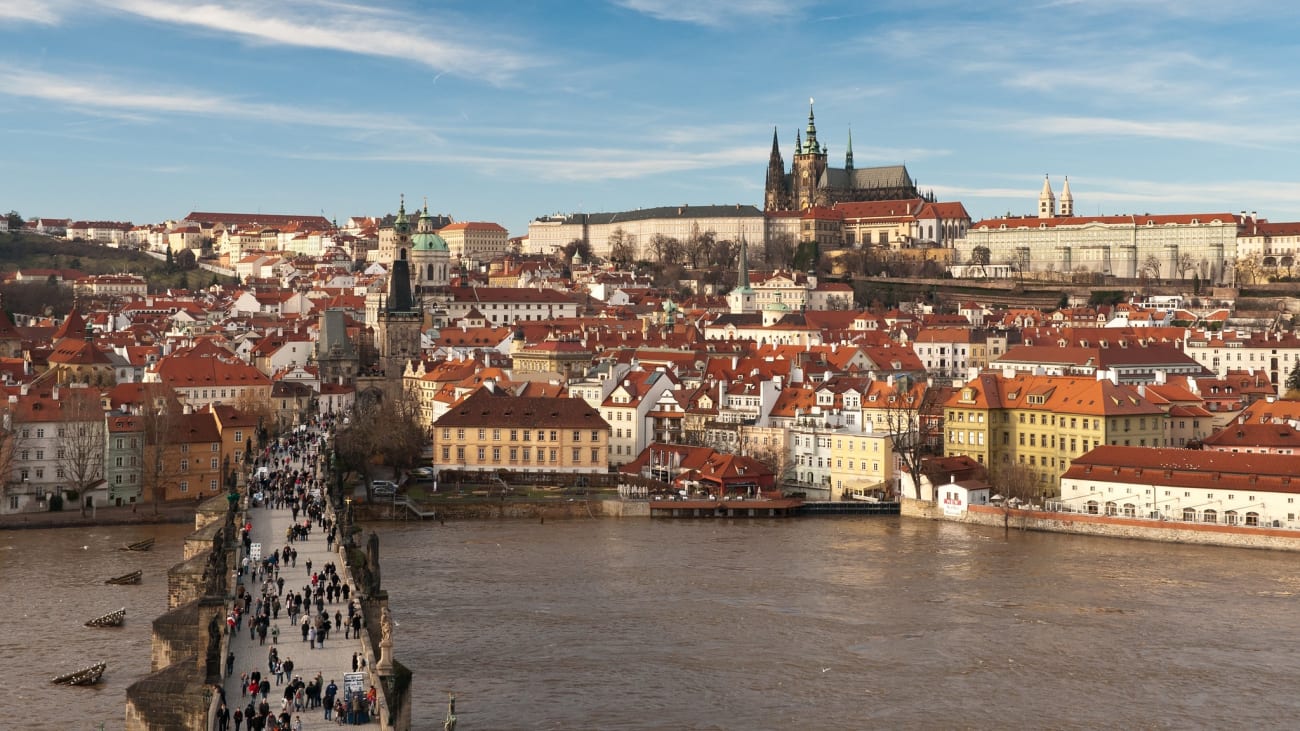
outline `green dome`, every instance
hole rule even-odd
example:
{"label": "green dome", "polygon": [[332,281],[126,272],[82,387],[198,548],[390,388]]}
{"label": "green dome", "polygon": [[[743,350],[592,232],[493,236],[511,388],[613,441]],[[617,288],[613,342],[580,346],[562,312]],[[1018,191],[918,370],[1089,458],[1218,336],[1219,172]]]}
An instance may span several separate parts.
{"label": "green dome", "polygon": [[412,235],[413,251],[419,252],[422,251],[443,252],[449,252],[448,244],[442,237],[434,232],[420,232]]}
{"label": "green dome", "polygon": [[428,213],[427,204],[420,216],[417,231],[412,237],[413,251],[436,252],[449,252],[449,248],[445,240],[434,230],[432,216]]}

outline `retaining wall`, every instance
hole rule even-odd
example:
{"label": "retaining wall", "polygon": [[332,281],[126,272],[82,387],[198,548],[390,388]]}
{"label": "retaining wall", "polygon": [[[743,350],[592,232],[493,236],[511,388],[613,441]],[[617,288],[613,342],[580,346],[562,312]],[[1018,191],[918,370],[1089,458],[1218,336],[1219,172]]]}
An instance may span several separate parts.
{"label": "retaining wall", "polygon": [[940,507],[926,501],[904,498],[900,513],[906,517],[945,520],[997,527],[1007,526],[1019,529],[1165,542],[1291,551],[1300,551],[1300,531],[1248,526],[1236,526],[1175,521],[1159,521],[1125,517],[998,508],[993,506],[970,506],[965,514],[946,517]]}

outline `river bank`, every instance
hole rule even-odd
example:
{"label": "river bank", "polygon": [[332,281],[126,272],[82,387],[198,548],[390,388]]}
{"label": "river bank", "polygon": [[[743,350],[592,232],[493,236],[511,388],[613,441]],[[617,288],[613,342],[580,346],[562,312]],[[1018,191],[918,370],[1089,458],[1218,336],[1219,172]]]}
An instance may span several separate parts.
{"label": "river bank", "polygon": [[197,504],[187,503],[159,505],[156,510],[151,506],[97,508],[83,516],[75,507],[69,510],[10,514],[0,515],[0,531],[9,530],[63,528],[81,528],[101,526],[143,525],[158,524],[193,524]]}

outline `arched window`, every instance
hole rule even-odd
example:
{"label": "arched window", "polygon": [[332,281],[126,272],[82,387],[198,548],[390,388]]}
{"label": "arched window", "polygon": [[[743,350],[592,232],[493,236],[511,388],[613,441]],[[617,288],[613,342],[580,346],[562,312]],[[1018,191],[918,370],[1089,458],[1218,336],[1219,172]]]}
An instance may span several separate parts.
{"label": "arched window", "polygon": [[1123,515],[1126,517],[1135,517],[1136,513],[1136,506],[1131,503],[1126,503],[1123,507]]}
{"label": "arched window", "polygon": [[434,279],[434,266],[430,263],[427,267],[427,279],[432,280]]}
{"label": "arched window", "polygon": [[1259,526],[1259,513],[1251,511],[1253,512],[1246,513],[1245,519],[1245,525],[1250,526]]}
{"label": "arched window", "polygon": [[1202,512],[1202,522],[1210,523],[1214,523],[1218,522],[1218,515],[1216,510],[1208,509]]}
{"label": "arched window", "polygon": [[1085,505],[1085,512],[1092,515],[1098,514],[1098,502],[1094,500],[1089,500]]}
{"label": "arched window", "polygon": [[1182,519],[1185,521],[1196,521],[1196,511],[1192,508],[1184,508],[1182,514]]}
{"label": "arched window", "polygon": [[407,259],[407,251],[404,247],[399,250],[399,257],[402,261]]}
{"label": "arched window", "polygon": [[1109,516],[1113,516],[1117,515],[1117,507],[1116,503],[1112,501],[1105,502],[1105,515]]}
{"label": "arched window", "polygon": [[1238,515],[1236,511],[1230,511],[1225,511],[1223,518],[1224,518],[1223,523],[1230,525],[1234,525],[1238,524]]}

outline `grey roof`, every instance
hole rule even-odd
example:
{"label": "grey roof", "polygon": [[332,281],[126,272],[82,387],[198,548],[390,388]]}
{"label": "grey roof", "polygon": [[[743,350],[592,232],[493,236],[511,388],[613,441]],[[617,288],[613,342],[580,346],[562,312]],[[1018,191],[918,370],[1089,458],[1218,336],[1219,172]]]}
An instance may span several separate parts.
{"label": "grey roof", "polygon": [[640,220],[672,218],[705,218],[744,217],[763,218],[763,212],[753,205],[734,204],[732,205],[703,205],[665,206],[628,211],[607,213],[573,214],[565,218],[564,224],[578,224],[597,225]]}
{"label": "grey roof", "polygon": [[327,309],[322,316],[318,341],[318,358],[345,358],[356,357],[351,341],[347,338],[344,310],[338,309]]}
{"label": "grey roof", "polygon": [[819,187],[842,189],[908,188],[914,184],[904,164],[888,166],[848,169],[827,167],[819,183]]}

